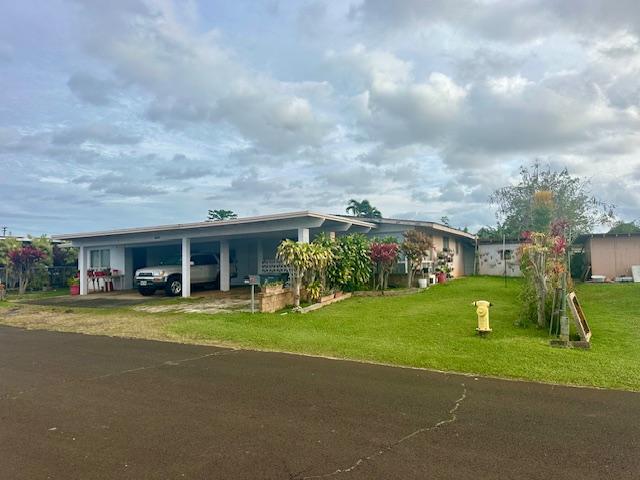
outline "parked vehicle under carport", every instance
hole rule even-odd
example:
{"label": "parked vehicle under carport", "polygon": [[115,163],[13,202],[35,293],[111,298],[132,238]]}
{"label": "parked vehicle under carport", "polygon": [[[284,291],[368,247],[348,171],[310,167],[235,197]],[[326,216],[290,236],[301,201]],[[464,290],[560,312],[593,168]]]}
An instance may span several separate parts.
{"label": "parked vehicle under carport", "polygon": [[[135,286],[140,294],[144,296],[154,295],[157,290],[164,290],[168,296],[177,296],[182,294],[182,272],[181,261],[172,260],[165,264],[141,268],[136,271],[135,278]],[[190,260],[191,268],[191,284],[205,286],[210,285],[216,289],[219,285],[219,277],[220,273],[219,262],[219,258],[214,254],[201,253],[192,255]]]}

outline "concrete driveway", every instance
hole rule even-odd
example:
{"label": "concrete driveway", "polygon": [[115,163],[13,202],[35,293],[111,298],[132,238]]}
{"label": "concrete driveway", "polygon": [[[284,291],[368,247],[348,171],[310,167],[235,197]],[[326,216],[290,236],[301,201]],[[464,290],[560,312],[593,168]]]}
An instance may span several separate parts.
{"label": "concrete driveway", "polygon": [[[165,301],[172,298],[167,296],[161,290],[150,296],[143,296],[134,290],[94,293],[84,296],[73,296],[69,295],[39,298],[21,301],[21,303],[43,306],[87,308],[115,308],[148,305],[152,305],[158,308],[158,311],[163,311],[163,305]],[[250,289],[246,287],[235,287],[226,292],[194,286],[191,300],[196,304],[201,302],[205,306],[224,308],[230,302],[238,304],[238,308],[245,308],[250,311]]]}
{"label": "concrete driveway", "polygon": [[638,478],[640,470],[640,395],[634,393],[572,388],[453,375],[291,355],[15,329],[0,326],[0,477],[10,479],[120,479],[299,479],[308,478],[395,479],[562,478],[613,479]]}

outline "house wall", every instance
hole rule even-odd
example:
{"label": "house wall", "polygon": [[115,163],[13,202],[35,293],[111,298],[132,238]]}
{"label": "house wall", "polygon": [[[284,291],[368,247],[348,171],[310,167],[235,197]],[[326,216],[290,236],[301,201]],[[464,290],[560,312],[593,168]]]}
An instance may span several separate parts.
{"label": "house wall", "polygon": [[[492,243],[490,244],[481,244],[478,246],[479,268],[478,273],[482,275],[504,276],[505,263],[502,257],[503,243]],[[517,277],[521,276],[519,261],[517,257],[517,251],[519,247],[519,243],[506,243],[506,250],[511,252],[511,258],[506,260],[506,274],[510,277]]]}
{"label": "house wall", "polygon": [[613,279],[619,276],[631,276],[631,265],[640,265],[640,237],[636,236],[620,236],[618,237],[596,237],[588,239],[586,248],[587,252],[587,257],[590,261],[592,269],[591,275],[604,275],[609,278]]}
{"label": "house wall", "polygon": [[[431,237],[436,251],[442,251],[444,247],[444,238],[449,237],[449,248],[454,254],[452,265],[453,269],[452,274],[453,277],[460,277],[470,273],[465,273],[465,251],[462,240],[454,236],[448,236],[438,231],[429,228],[409,226],[404,227],[401,225],[380,224],[378,229],[370,231],[367,235],[369,238],[394,236],[400,244],[403,240],[403,233],[408,230],[415,229],[422,231]],[[401,254],[394,273],[407,273],[406,260]],[[435,257],[430,260],[436,261]]]}
{"label": "house wall", "polygon": [[472,275],[476,274],[475,267],[475,246],[467,243],[463,243],[463,270],[465,276]]}
{"label": "house wall", "polygon": [[[124,275],[122,280],[114,280],[114,285],[116,289],[121,289],[126,288],[127,260],[126,250],[124,246],[113,246],[109,247],[89,248],[87,252],[87,258],[88,266],[90,269],[91,250],[109,250],[110,264],[111,271],[118,270],[119,274]],[[98,283],[90,282],[89,281],[88,286],[89,291],[99,290]]]}

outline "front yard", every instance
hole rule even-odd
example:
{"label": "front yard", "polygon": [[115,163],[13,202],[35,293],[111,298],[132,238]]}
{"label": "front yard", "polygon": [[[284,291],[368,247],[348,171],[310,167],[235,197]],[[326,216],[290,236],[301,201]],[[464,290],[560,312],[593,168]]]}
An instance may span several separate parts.
{"label": "front yard", "polygon": [[[198,343],[207,343],[328,356],[477,374],[580,385],[640,390],[640,285],[579,285],[578,294],[593,331],[591,351],[557,349],[549,347],[547,333],[532,326],[525,329],[514,325],[519,309],[517,295],[521,281],[511,278],[506,287],[500,278],[473,277],[461,279],[409,296],[353,298],[308,314],[252,314],[240,312],[213,315],[201,313],[156,313],[136,311],[130,308],[104,310],[47,308],[13,304],[0,310],[0,323],[25,327]],[[476,300],[490,300],[494,305],[491,311],[492,334],[486,339],[475,335],[475,309],[470,303]]]}

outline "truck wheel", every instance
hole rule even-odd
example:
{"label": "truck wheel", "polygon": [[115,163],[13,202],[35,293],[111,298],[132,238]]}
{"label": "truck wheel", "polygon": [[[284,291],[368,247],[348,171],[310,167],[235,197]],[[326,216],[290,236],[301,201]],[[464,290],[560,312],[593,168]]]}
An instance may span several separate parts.
{"label": "truck wheel", "polygon": [[181,276],[173,276],[168,279],[166,284],[165,291],[168,296],[178,296],[182,294],[182,281]]}
{"label": "truck wheel", "polygon": [[143,296],[151,296],[155,294],[155,288],[151,287],[139,287],[138,289],[139,293]]}

